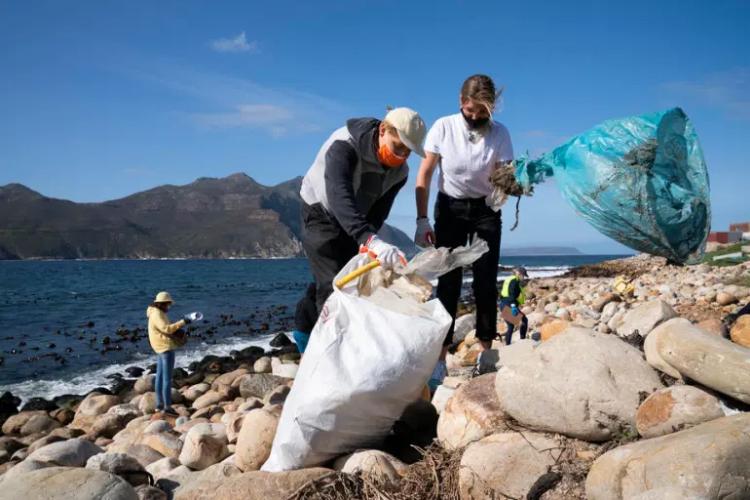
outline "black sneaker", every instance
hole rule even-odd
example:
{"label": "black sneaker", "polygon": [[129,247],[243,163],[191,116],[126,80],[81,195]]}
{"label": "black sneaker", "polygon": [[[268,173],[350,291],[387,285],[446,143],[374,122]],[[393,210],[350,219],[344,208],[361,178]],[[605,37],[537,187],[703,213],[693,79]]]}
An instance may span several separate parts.
{"label": "black sneaker", "polygon": [[162,409],[162,414],[165,415],[169,416],[178,417],[180,416],[173,408],[169,407],[163,410]]}

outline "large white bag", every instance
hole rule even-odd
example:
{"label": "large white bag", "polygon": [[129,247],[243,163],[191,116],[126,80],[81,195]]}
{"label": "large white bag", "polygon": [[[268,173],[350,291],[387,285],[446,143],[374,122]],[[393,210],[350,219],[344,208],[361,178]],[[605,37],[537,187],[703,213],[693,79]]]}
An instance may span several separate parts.
{"label": "large white bag", "polygon": [[[422,303],[408,303],[409,314],[404,314],[403,302],[398,308],[388,306],[399,304],[399,297],[388,297],[389,289],[381,290],[377,301],[357,296],[356,281],[340,289],[336,288],[325,304],[312,334],[281,416],[269,458],[261,471],[284,471],[314,466],[355,450],[378,444],[388,433],[407,405],[418,399],[437,362],[444,339],[451,324],[451,317],[437,299]],[[356,256],[342,269],[334,282],[367,262],[368,256]]]}

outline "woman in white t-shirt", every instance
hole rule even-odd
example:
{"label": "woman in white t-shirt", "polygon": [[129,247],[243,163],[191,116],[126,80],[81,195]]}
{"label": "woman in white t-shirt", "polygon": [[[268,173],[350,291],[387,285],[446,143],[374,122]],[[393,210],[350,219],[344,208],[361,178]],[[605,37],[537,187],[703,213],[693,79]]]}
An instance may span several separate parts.
{"label": "woman in white t-shirt", "polygon": [[[473,288],[477,311],[476,334],[484,349],[489,349],[497,333],[497,279],[501,230],[501,213],[493,211],[485,202],[493,187],[490,181],[491,172],[500,165],[513,160],[512,144],[507,128],[491,118],[498,94],[491,78],[485,75],[473,75],[463,83],[460,94],[460,112],[438,119],[427,134],[424,148],[426,155],[420,166],[416,182],[417,230],[415,237],[416,244],[423,247],[433,244],[437,246],[454,248],[465,244],[475,235],[487,241],[490,250],[473,264]],[[457,269],[439,278],[437,295],[448,312],[455,318],[462,282],[462,269]],[[428,215],[429,188],[435,166],[439,166],[438,193],[435,208],[435,231],[431,227]],[[448,346],[452,343],[453,324],[444,343],[443,355],[431,382],[433,386],[443,376],[439,372],[445,368],[444,357]]]}

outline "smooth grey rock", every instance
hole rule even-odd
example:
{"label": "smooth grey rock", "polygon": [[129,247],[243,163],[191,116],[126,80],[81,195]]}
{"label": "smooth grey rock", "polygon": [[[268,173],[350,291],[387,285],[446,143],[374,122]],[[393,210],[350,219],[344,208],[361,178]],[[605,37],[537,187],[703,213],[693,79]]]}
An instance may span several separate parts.
{"label": "smooth grey rock", "polygon": [[635,427],[635,415],[643,393],[650,394],[663,386],[658,375],[643,359],[640,351],[613,336],[597,333],[583,328],[571,327],[562,333],[534,347],[516,350],[515,356],[505,359],[497,375],[495,385],[501,409],[525,427],[542,431],[555,432],[593,442],[608,440],[624,430]]}
{"label": "smooth grey rock", "polygon": [[17,475],[4,481],[2,485],[3,498],[14,499],[35,500],[138,500],[138,496],[132,486],[117,476],[101,471],[75,467],[49,467]]}
{"label": "smooth grey rock", "polygon": [[89,441],[79,438],[75,438],[64,441],[53,443],[40,448],[29,455],[28,459],[44,462],[48,462],[60,466],[83,467],[89,458],[104,451],[99,447]]}
{"label": "smooth grey rock", "polygon": [[593,463],[586,480],[586,492],[588,500],[643,499],[738,499],[750,498],[750,429],[750,413],[742,413],[708,422],[686,430],[656,438],[642,440],[616,448],[604,454]]}

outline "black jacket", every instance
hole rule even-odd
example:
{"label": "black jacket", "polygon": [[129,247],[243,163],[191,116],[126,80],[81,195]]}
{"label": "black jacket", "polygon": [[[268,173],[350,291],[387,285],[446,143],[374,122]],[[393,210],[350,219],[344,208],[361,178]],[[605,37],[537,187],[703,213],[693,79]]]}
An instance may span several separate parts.
{"label": "black jacket", "polygon": [[396,168],[385,167],[377,160],[376,145],[380,121],[372,118],[348,119],[347,128],[352,140],[337,140],[332,143],[325,154],[325,188],[328,205],[326,209],[348,234],[360,244],[379,231],[389,214],[396,196],[407,180],[408,168],[406,164]]}

